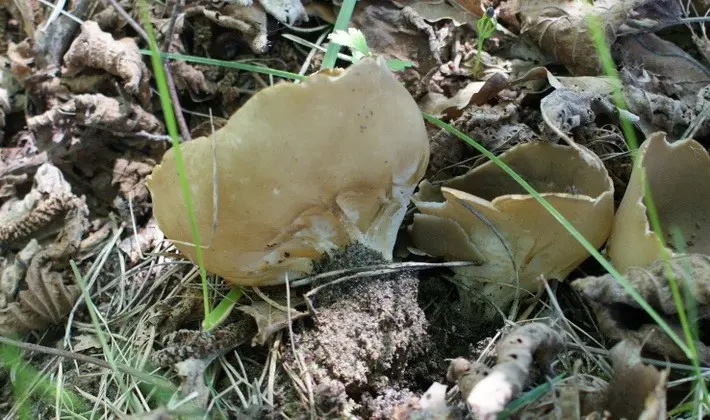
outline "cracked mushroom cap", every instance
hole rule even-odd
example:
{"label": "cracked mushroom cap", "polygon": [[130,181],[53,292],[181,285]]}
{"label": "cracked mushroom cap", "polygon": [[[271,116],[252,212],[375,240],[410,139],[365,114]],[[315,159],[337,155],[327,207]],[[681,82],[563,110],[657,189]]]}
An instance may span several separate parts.
{"label": "cracked mushroom cap", "polygon": [[683,252],[710,255],[710,170],[710,156],[705,148],[695,140],[689,139],[669,143],[664,132],[658,132],[651,135],[639,148],[638,165],[634,167],[627,189],[617,212],[607,248],[611,262],[622,273],[633,267],[647,267],[661,257],[661,250],[657,236],[651,229],[644,200],[644,177],[647,181],[651,195],[659,217],[664,236],[663,240],[669,256],[675,255],[670,246],[675,243],[671,235],[672,229],[677,228],[682,236],[684,248]]}
{"label": "cracked mushroom cap", "polygon": [[[425,171],[429,156],[428,140],[423,120],[415,101],[388,69],[383,58],[365,58],[345,70],[337,69],[316,73],[300,83],[283,83],[262,90],[241,107],[215,135],[214,146],[211,137],[201,137],[181,145],[191,197],[194,203],[199,235],[203,245],[205,268],[235,284],[254,285],[277,282],[288,272],[291,278],[311,273],[314,260],[327,251],[358,241],[390,258],[397,232],[412,193]],[[195,261],[194,247],[176,171],[174,152],[169,150],[147,181],[154,203],[154,213],[161,229],[179,250]],[[216,218],[214,208],[213,152],[215,157],[217,201]]]}
{"label": "cracked mushroom cap", "polygon": [[[565,229],[562,225],[514,180],[494,163],[490,161],[461,176],[449,180],[439,189],[424,181],[412,200],[421,213],[415,216],[410,232],[414,246],[429,254],[452,260],[478,261],[481,266],[457,268],[458,281],[471,283],[472,278],[487,284],[483,292],[501,306],[505,306],[514,292],[510,287],[500,287],[500,283],[514,284],[516,280],[515,271],[517,266],[521,287],[532,292],[537,290],[539,277],[563,279],[588,256],[587,251]],[[596,247],[602,246],[609,235],[614,214],[613,183],[600,159],[585,148],[576,148],[546,143],[526,143],[514,147],[499,157],[526,180]]]}

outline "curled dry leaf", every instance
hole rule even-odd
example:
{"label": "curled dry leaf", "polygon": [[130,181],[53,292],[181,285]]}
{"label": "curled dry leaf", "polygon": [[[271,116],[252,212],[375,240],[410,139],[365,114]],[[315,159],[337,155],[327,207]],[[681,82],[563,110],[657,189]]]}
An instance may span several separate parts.
{"label": "curled dry leaf", "polygon": [[32,259],[41,249],[39,242],[35,239],[31,239],[23,249],[15,255],[9,263],[3,267],[0,276],[0,309],[5,308],[9,301],[13,301],[21,282],[25,277],[29,265]]}
{"label": "curled dry leaf", "polygon": [[[638,153],[638,163],[632,171],[631,178],[615,218],[607,249],[611,261],[621,273],[632,267],[647,267],[662,256],[659,243],[665,244],[668,255],[678,252],[684,252],[710,255],[710,216],[707,210],[710,206],[710,189],[704,187],[710,184],[710,156],[704,147],[696,141],[689,139],[668,143],[665,133],[659,132],[650,136],[640,147]],[[651,228],[644,200],[645,196],[644,187],[646,181],[656,209],[664,237],[659,239]],[[683,243],[677,244],[672,235],[673,229],[677,229]]]}
{"label": "curled dry leaf", "polygon": [[[439,190],[424,180],[412,200],[422,214],[416,214],[410,232],[414,246],[429,254],[451,260],[479,261],[480,266],[455,268],[455,280],[465,296],[472,288],[480,291],[504,311],[516,297],[516,286],[533,293],[540,287],[540,277],[562,279],[588,257],[588,253],[559,222],[516,182],[493,162],[487,162],[466,174],[446,181]],[[603,245],[610,231],[613,217],[613,184],[601,160],[585,148],[564,146],[546,143],[519,144],[499,157],[528,182],[586,238],[596,247]],[[495,317],[496,311],[488,305],[488,317]]]}
{"label": "curled dry leaf", "polygon": [[259,2],[266,11],[280,22],[294,25],[305,22],[308,22],[308,15],[303,5],[300,0],[259,0]]}
{"label": "curled dry leaf", "polygon": [[427,93],[419,102],[422,110],[439,118],[444,117],[448,119],[452,118],[456,118],[462,115],[465,108],[472,104],[475,105],[482,105],[492,99],[502,90],[508,87],[508,79],[503,73],[496,73],[484,82],[472,82],[462,89],[457,92],[453,97],[449,98],[440,93],[434,92]]}
{"label": "curled dry leaf", "polygon": [[55,127],[65,126],[77,123],[82,126],[106,130],[118,135],[127,135],[142,132],[154,134],[159,134],[163,132],[162,123],[152,114],[146,111],[139,105],[126,102],[120,99],[108,97],[101,94],[84,94],[75,96],[68,101],[49,110],[42,114],[28,118],[27,123],[29,129],[34,132],[38,132],[42,130],[51,130]]}
{"label": "curled dry leaf", "polygon": [[148,83],[150,77],[134,39],[127,38],[116,40],[108,33],[102,31],[95,21],[85,21],[81,26],[81,31],[64,56],[64,63],[67,74],[74,74],[86,67],[100,69],[119,77],[124,80],[124,88],[131,94],[147,99],[150,94]]}
{"label": "curled dry leaf", "polygon": [[[382,58],[365,58],[345,70],[338,69],[316,73],[300,84],[284,83],[262,90],[245,103],[215,135],[214,151],[211,137],[202,137],[181,145],[196,218],[199,235],[205,245],[203,252],[205,268],[236,284],[251,285],[282,281],[287,272],[291,279],[312,272],[314,259],[353,242],[360,242],[391,259],[393,245],[411,194],[424,173],[429,157],[428,140],[421,114],[414,100],[396,80]],[[154,202],[154,214],[161,228],[178,249],[194,260],[194,248],[183,197],[179,189],[173,150],[169,150],[147,181]],[[217,177],[213,179],[213,164]]]}
{"label": "curled dry leaf", "polygon": [[179,330],[165,336],[164,341],[165,345],[163,349],[151,353],[151,361],[162,367],[169,367],[189,359],[213,359],[248,341],[254,334],[256,330],[254,322],[250,319],[244,319],[229,324],[223,325],[212,331]]}
{"label": "curled dry leaf", "polygon": [[[26,289],[20,291],[17,300],[0,311],[0,334],[23,333],[59,322],[70,311],[80,291],[75,285],[65,285],[65,276],[51,269],[53,263],[65,264],[67,258],[74,254],[79,248],[82,236],[87,227],[88,208],[82,199],[66,192],[70,188],[57,169],[48,163],[39,168],[35,181],[35,186],[28,196],[36,192],[40,195],[32,207],[25,207],[26,213],[13,223],[2,227],[13,233],[11,227],[17,232],[6,236],[15,240],[30,234],[38,236],[38,231],[53,221],[60,220],[59,216],[64,215],[64,225],[55,242],[36,253],[28,267],[25,277]],[[3,205],[3,210],[10,208]]]}
{"label": "curled dry leaf", "polygon": [[[577,291],[585,297],[594,311],[601,331],[612,339],[629,339],[636,342],[643,342],[648,350],[679,360],[685,360],[685,355],[645,312],[635,300],[630,296],[625,291],[611,275],[598,277],[589,277],[577,280],[571,284]],[[697,254],[690,254],[672,257],[667,265],[664,261],[659,261],[646,268],[631,267],[624,272],[625,278],[644,300],[662,315],[679,336],[683,334],[677,319],[677,311],[669,282],[673,281],[681,291],[687,288],[688,296],[693,296],[696,302],[700,322],[707,321],[710,316],[710,256]],[[704,364],[710,363],[710,347],[698,340],[695,344],[699,359]],[[667,277],[670,271],[672,278]]]}
{"label": "curled dry leaf", "polygon": [[551,54],[571,72],[576,75],[598,75],[601,70],[601,62],[586,22],[587,15],[595,15],[604,29],[606,45],[612,45],[622,25],[626,23],[633,9],[654,0],[597,0],[593,4],[583,1],[551,0],[530,0],[525,2],[518,15],[522,22],[521,34],[534,42],[544,50]]}
{"label": "curled dry leaf", "polygon": [[551,371],[551,363],[564,346],[564,341],[561,335],[549,326],[541,323],[530,323],[517,328],[507,335],[498,346],[498,358],[497,363],[485,377],[475,385],[466,400],[471,407],[474,418],[484,420],[494,419],[504,409],[506,404],[518,395],[530,378],[531,369],[534,365],[546,373]]}
{"label": "curled dry leaf", "polygon": [[285,301],[281,307],[277,307],[267,302],[262,301],[254,302],[249,305],[239,305],[237,309],[251,316],[255,321],[258,329],[257,333],[252,340],[252,344],[264,345],[271,336],[280,330],[288,327],[289,321],[294,322],[298,319],[306,316],[309,314],[295,310],[293,306],[304,301],[300,300],[296,302],[292,301],[290,312],[286,310]]}
{"label": "curled dry leaf", "polygon": [[622,52],[619,56],[622,60],[622,64],[629,66],[640,66],[647,71],[677,84],[681,87],[683,96],[694,96],[698,90],[710,84],[710,70],[676,45],[652,33],[625,36],[619,39],[618,46]]}

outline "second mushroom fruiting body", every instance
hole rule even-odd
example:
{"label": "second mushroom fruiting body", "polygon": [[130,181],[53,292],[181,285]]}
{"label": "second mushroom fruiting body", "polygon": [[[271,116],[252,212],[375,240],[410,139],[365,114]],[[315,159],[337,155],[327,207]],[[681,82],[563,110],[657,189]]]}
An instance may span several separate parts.
{"label": "second mushroom fruiting body", "polygon": [[[390,259],[398,230],[414,189],[423,176],[429,160],[429,145],[424,123],[415,101],[389,70],[383,58],[366,57],[348,68],[318,72],[299,83],[281,83],[262,90],[244,104],[214,136],[201,137],[180,145],[203,251],[205,268],[237,285],[260,285],[303,276],[313,272],[313,262],[326,253],[355,242],[361,243]],[[154,214],[160,227],[180,251],[195,262],[195,251],[185,203],[179,184],[174,152],[171,148],[146,182],[153,196]]]}
{"label": "second mushroom fruiting body", "polygon": [[[465,260],[479,262],[478,266],[455,268],[455,282],[461,286],[462,296],[481,293],[490,301],[484,316],[496,316],[497,308],[505,310],[513,302],[518,287],[524,292],[517,295],[523,298],[538,290],[541,278],[562,280],[589,255],[586,249],[537,201],[512,178],[493,162],[487,162],[463,175],[446,181],[439,187],[424,181],[412,199],[421,214],[415,215],[410,231],[413,245],[425,253],[451,260]],[[584,147],[574,147],[543,143],[527,143],[516,146],[500,156],[501,160],[511,167],[572,224],[594,247],[602,247],[610,233],[614,214],[613,183],[600,159]]]}
{"label": "second mushroom fruiting body", "polygon": [[[679,253],[693,253],[710,255],[710,188],[710,156],[705,148],[695,140],[689,139],[669,143],[664,132],[658,132],[649,136],[639,148],[637,163],[632,172],[630,182],[617,212],[607,248],[611,262],[622,273],[633,267],[648,267],[658,260]],[[653,202],[664,237],[659,239],[652,229],[645,198],[650,197]]]}

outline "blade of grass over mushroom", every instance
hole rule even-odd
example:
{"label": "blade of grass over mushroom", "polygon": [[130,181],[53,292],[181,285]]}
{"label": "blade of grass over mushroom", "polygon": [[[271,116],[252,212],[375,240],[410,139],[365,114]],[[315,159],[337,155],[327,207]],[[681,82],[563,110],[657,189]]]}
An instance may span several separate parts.
{"label": "blade of grass over mushroom", "polygon": [[[341,30],[346,30],[351,18],[357,0],[344,0],[333,28],[334,31]],[[341,45],[331,41],[329,43],[321,65],[321,70],[333,68],[335,64]]]}
{"label": "blade of grass over mushroom", "polygon": [[564,373],[551,378],[545,383],[539,385],[521,395],[516,399],[507,404],[504,410],[497,415],[497,419],[502,420],[511,417],[519,409],[528,405],[538,399],[568,375]]}
{"label": "blade of grass over mushroom", "polygon": [[602,266],[609,273],[621,284],[624,289],[649,315],[690,359],[692,354],[689,348],[660,316],[625,279],[577,229],[568,221],[526,181],[521,177],[510,167],[481,145],[452,126],[427,113],[423,113],[425,120],[452,134],[473,147],[487,158],[492,161],[516,181],[529,194],[545,208]]}
{"label": "blade of grass over mushroom", "polygon": [[[693,364],[697,364],[697,353],[690,332],[681,297],[670,266],[670,260],[671,256],[663,243],[663,235],[659,216],[651,194],[651,190],[648,184],[648,180],[642,174],[644,185],[644,203],[647,209],[648,219],[652,229],[658,239],[659,251],[660,258],[664,261],[666,274],[686,340],[688,345],[683,347],[686,354]],[[586,18],[589,31],[600,59],[603,71],[612,80],[612,97],[618,109],[628,110],[628,107],[620,88],[621,84],[609,48],[606,43],[601,24],[596,16],[590,15]],[[638,144],[633,126],[624,113],[619,114],[623,133],[630,150],[634,166],[639,165]],[[665,330],[667,328],[659,323]]]}
{"label": "blade of grass over mushroom", "polygon": [[180,187],[182,192],[187,212],[189,224],[195,247],[195,252],[201,278],[203,293],[203,302],[206,319],[209,315],[210,308],[206,270],[204,268],[201,245],[187,180],[185,176],[185,170],[179,142],[177,124],[170,97],[160,54],[151,24],[146,2],[142,0],[140,4],[141,17],[148,37],[151,54],[151,60],[165,120],[165,124],[173,146]]}
{"label": "blade of grass over mushroom", "polygon": [[[208,65],[212,65],[220,67],[231,68],[278,77],[295,80],[305,80],[306,76],[258,65],[248,64],[235,61],[228,61],[176,53],[160,52],[160,57],[164,59],[178,60],[193,63]],[[140,49],[140,53],[145,55],[152,56],[151,50]]]}
{"label": "blade of grass over mushroom", "polygon": [[[701,418],[698,416],[702,402],[703,401],[707,402],[709,398],[707,385],[703,377],[699,361],[699,357],[697,347],[695,346],[696,340],[699,340],[699,332],[697,320],[699,319],[698,312],[697,303],[694,297],[690,291],[690,283],[695,280],[690,278],[690,267],[686,267],[683,271],[682,279],[669,278],[669,283],[672,289],[677,287],[677,282],[682,285],[685,302],[682,299],[680,293],[672,292],[674,303],[677,309],[678,315],[685,338],[694,356],[690,360],[694,370],[696,387],[701,392],[695,392],[695,398],[693,399],[692,412],[694,418]],[[672,227],[671,232],[675,248],[678,252],[682,254],[686,253],[685,245],[685,241],[682,234],[678,228]],[[672,273],[672,270],[666,270]]]}

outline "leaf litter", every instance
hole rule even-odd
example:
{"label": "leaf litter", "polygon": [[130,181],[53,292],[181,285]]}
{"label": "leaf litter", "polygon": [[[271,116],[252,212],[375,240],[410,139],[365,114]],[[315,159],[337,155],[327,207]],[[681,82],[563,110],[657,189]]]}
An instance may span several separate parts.
{"label": "leaf litter", "polygon": [[[334,202],[355,225],[344,225],[338,239],[307,252],[283,238],[330,234],[303,226],[338,226],[330,218],[305,211],[293,226],[268,231],[283,258],[300,261],[278,279],[244,291],[235,308],[212,332],[200,329],[203,311],[199,279],[184,242],[153,213],[164,199],[145,185],[170,148],[149,59],[139,51],[146,48],[138,6],[127,1],[92,2],[79,0],[66,3],[67,16],[40,2],[6,2],[0,6],[2,72],[0,86],[0,332],[66,351],[63,357],[25,352],[27,360],[79,390],[109,418],[139,414],[137,400],[152,417],[179,416],[180,408],[207,411],[214,417],[485,418],[513,414],[521,418],[660,418],[694,394],[691,361],[610,275],[560,234],[548,241],[537,218],[530,229],[512,229],[524,219],[500,202],[531,200],[516,184],[498,190],[481,154],[446,131],[426,124],[429,149],[412,177],[420,195],[402,201],[384,234],[366,224],[383,216],[364,203],[386,203],[387,193],[346,192]],[[520,172],[539,163],[570,174],[561,187],[550,171],[532,184],[577,226],[586,222],[596,245],[679,336],[684,332],[669,281],[679,287],[692,326],[702,375],[710,362],[705,331],[707,281],[703,207],[710,89],[706,27],[689,19],[702,16],[702,1],[689,8],[670,1],[631,0],[618,2],[498,1],[358,1],[349,28],[362,31],[370,53],[413,64],[392,74],[418,109],[442,118],[505,160],[520,150],[570,148],[603,175],[591,188],[575,158],[524,157],[513,167]],[[149,4],[148,13],[160,47],[169,52],[247,62],[307,75],[318,71],[324,52],[291,41],[296,38],[324,46],[341,2],[188,0]],[[204,138],[205,156],[191,179],[211,180],[212,133],[241,140],[250,126],[229,132],[231,116],[284,80],[248,71],[168,59],[173,100],[178,102],[189,137]],[[660,213],[669,265],[658,260],[663,250],[632,245],[649,236],[649,223],[637,180],[643,171],[634,165],[619,122],[629,118],[643,143],[641,154]],[[144,390],[138,378],[71,359],[72,354],[112,358],[171,379],[176,393],[163,400]],[[591,12],[602,22],[628,110],[618,109],[585,22]],[[434,223],[423,206],[422,193],[441,190],[470,204]],[[19,408],[11,393],[13,378],[0,366],[0,412],[14,416]],[[249,117],[277,128],[291,111],[271,107]],[[229,292],[217,269],[209,278],[210,302],[214,306]],[[322,121],[340,121],[315,101],[294,106]],[[407,262],[460,262],[476,266],[423,270],[406,268]],[[245,178],[225,177],[218,181],[220,206]],[[74,261],[89,288],[90,308],[85,305],[69,261]],[[54,415],[53,401],[32,397],[35,412]],[[482,40],[475,19],[495,18],[494,30]],[[242,277],[260,277],[270,265],[243,267]],[[592,206],[589,212],[563,212],[562,201]],[[343,247],[361,232],[376,240]],[[212,204],[212,181],[205,183],[203,204]],[[203,234],[208,247],[222,247],[222,239]],[[100,332],[91,326],[90,310],[100,314]],[[223,267],[235,266],[240,254],[231,252]],[[428,197],[431,208],[453,204]],[[303,155],[328,154],[324,146]],[[613,229],[605,219],[613,204]],[[399,269],[374,269],[393,262]],[[247,238],[229,238],[233,247]]]}

